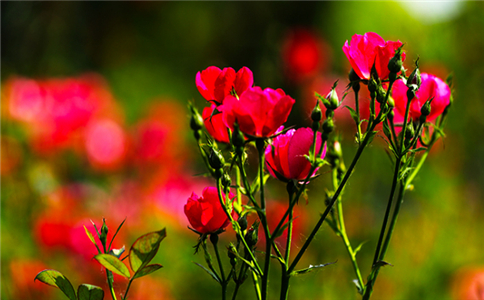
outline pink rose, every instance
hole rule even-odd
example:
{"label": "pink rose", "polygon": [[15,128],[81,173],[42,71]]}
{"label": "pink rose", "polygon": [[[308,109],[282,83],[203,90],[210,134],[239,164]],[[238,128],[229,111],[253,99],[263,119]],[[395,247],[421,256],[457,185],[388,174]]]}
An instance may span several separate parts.
{"label": "pink rose", "polygon": [[[421,108],[428,99],[434,98],[431,103],[431,109],[430,113],[427,117],[427,121],[433,121],[441,114],[450,102],[450,89],[446,83],[439,78],[433,75],[422,72],[421,77],[422,83],[414,98],[412,100],[410,105],[409,116],[411,120],[418,120],[421,114]],[[395,122],[399,122],[403,123],[407,102],[407,87],[403,80],[400,79],[395,82],[392,91],[392,96],[395,102]]]}
{"label": "pink rose", "polygon": [[[213,233],[228,226],[231,220],[227,216],[219,200],[217,187],[206,187],[202,193],[202,198],[193,193],[184,207],[184,210],[189,222],[193,229],[203,234],[209,233]],[[228,198],[235,198],[234,194],[230,193]],[[232,215],[235,216],[235,211],[232,211]],[[225,200],[225,196],[222,192],[222,195]]]}
{"label": "pink rose", "polygon": [[[303,156],[309,154],[313,141],[313,130],[310,128],[300,128],[296,130],[292,129],[283,134],[276,137],[271,145],[266,148],[266,166],[270,173],[273,177],[281,179],[280,176],[288,180],[292,179],[303,180],[308,176],[311,167],[311,163]],[[316,152],[318,152],[321,146],[322,141],[320,132],[318,132],[316,140]],[[326,146],[325,144],[320,158],[324,158],[326,151]],[[318,170],[316,169],[314,173]]]}
{"label": "pink rose", "polygon": [[241,131],[246,134],[258,137],[267,137],[272,135],[287,119],[295,101],[294,99],[286,95],[283,90],[279,89],[275,90],[268,88],[263,90],[259,87],[254,87],[248,89],[239,96],[239,99],[230,95],[226,97],[222,108],[223,114],[223,120],[227,126],[234,130],[233,124],[237,122]]}
{"label": "pink rose", "polygon": [[246,67],[241,68],[237,73],[231,68],[225,68],[221,71],[218,67],[212,66],[196,74],[196,84],[197,88],[203,97],[208,101],[214,101],[217,106],[223,103],[225,97],[234,89],[238,96],[253,85],[253,75],[251,70]]}
{"label": "pink rose", "polygon": [[[349,61],[353,69],[361,79],[370,79],[370,76],[373,65],[375,65],[376,70],[380,79],[387,79],[390,72],[388,69],[388,63],[394,55],[396,50],[403,44],[399,41],[386,41],[376,33],[369,32],[362,35],[354,34],[349,45],[347,40],[342,48]],[[402,61],[405,61],[405,53],[402,53]]]}

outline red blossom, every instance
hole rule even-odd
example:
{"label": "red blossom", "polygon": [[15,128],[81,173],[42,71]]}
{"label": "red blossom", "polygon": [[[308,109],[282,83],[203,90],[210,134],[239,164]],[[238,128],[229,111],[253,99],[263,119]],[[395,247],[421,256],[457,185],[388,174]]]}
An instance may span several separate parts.
{"label": "red blossom", "polygon": [[226,96],[230,94],[233,88],[238,96],[253,85],[253,75],[251,70],[246,67],[241,68],[237,73],[231,68],[225,68],[222,70],[215,66],[211,66],[206,69],[196,74],[196,84],[197,88],[201,94],[207,101],[211,101],[218,105],[222,104]]}
{"label": "red blossom", "polygon": [[259,87],[254,87],[247,90],[239,96],[239,99],[230,95],[225,98],[225,102],[221,109],[223,113],[223,119],[226,125],[233,130],[234,123],[237,122],[241,131],[246,134],[258,137],[268,137],[275,133],[278,128],[286,121],[295,102],[295,100],[284,93],[282,89],[275,90],[268,88],[263,90]]}
{"label": "red blossom", "polygon": [[[184,207],[185,213],[193,229],[203,234],[209,233],[213,233],[228,226],[230,224],[230,220],[227,216],[219,200],[218,191],[216,187],[206,187],[202,193],[202,198],[193,193]],[[230,192],[229,196],[230,200],[236,196]],[[232,215],[235,216],[235,211],[232,211]],[[225,200],[225,194],[222,194]]]}
{"label": "red blossom", "polygon": [[221,112],[216,113],[212,115],[212,114],[216,107],[216,105],[212,105],[204,109],[202,113],[202,117],[204,121],[204,125],[211,136],[217,141],[225,143],[230,143],[228,131],[228,127],[224,124]]}

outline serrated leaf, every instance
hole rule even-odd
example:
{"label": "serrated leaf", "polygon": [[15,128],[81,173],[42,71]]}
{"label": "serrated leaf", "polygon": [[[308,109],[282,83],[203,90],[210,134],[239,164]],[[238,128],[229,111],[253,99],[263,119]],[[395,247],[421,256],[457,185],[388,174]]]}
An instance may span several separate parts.
{"label": "serrated leaf", "polygon": [[81,284],[78,288],[78,300],[103,300],[104,296],[104,292],[103,289],[97,286],[92,285],[88,284]]}
{"label": "serrated leaf", "polygon": [[149,233],[142,236],[135,241],[131,247],[129,255],[129,259],[132,270],[136,272],[140,269],[149,264],[156,254],[159,248],[161,242],[166,236],[166,229],[162,229],[162,230],[154,232]]}
{"label": "serrated leaf", "polygon": [[152,273],[163,267],[161,264],[152,264],[146,266],[141,269],[140,269],[134,274],[133,278],[138,278]]}
{"label": "serrated leaf", "polygon": [[72,285],[68,279],[64,275],[58,271],[50,269],[46,269],[38,273],[33,281],[38,280],[46,284],[60,289],[69,299],[73,300],[77,300],[75,291]]}
{"label": "serrated leaf", "polygon": [[311,265],[307,268],[295,271],[294,270],[291,274],[292,276],[297,275],[299,275],[311,272],[311,271],[325,267],[332,264],[335,264],[337,261],[333,262],[332,262],[324,264],[315,265]]}
{"label": "serrated leaf", "polygon": [[130,277],[130,273],[127,267],[123,262],[113,255],[109,254],[99,254],[94,257],[101,265],[102,265],[107,269],[117,274],[128,278]]}
{"label": "serrated leaf", "polygon": [[204,270],[216,281],[220,283],[220,281],[215,273],[214,273],[210,270],[204,266],[198,263],[194,262],[193,263],[200,267]]}

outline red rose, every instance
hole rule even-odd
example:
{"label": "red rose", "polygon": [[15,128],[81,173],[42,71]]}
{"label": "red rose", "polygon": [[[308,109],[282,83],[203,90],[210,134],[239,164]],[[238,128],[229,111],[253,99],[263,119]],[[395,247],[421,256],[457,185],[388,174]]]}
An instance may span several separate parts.
{"label": "red rose", "polygon": [[[217,187],[206,187],[202,193],[202,197],[198,197],[194,192],[188,200],[187,203],[184,207],[185,214],[193,229],[203,234],[209,233],[213,233],[228,226],[231,220],[227,216],[219,200]],[[230,200],[236,196],[230,192],[229,196]],[[235,211],[232,211],[232,215],[235,216]],[[222,192],[222,195],[225,200],[225,196]]]}
{"label": "red rose", "polygon": [[286,121],[296,100],[285,94],[283,90],[279,89],[275,90],[268,88],[263,90],[259,87],[254,87],[248,89],[239,96],[239,99],[230,95],[225,98],[224,104],[221,109],[223,113],[223,119],[226,125],[232,129],[235,122],[237,122],[241,131],[246,134],[258,137],[268,137],[275,133],[278,128]]}
{"label": "red rose", "polygon": [[202,115],[203,121],[204,119],[204,124],[207,130],[212,137],[217,141],[225,143],[230,143],[228,132],[228,127],[224,123],[222,117],[222,113],[220,112],[213,115],[212,114],[217,105],[212,105],[211,107],[207,107],[203,110]]}
{"label": "red rose", "polygon": [[225,68],[221,71],[218,67],[212,66],[196,74],[196,84],[197,88],[203,97],[208,101],[213,101],[218,105],[222,104],[226,96],[234,89],[238,96],[242,93],[253,85],[253,75],[251,70],[246,67],[241,68],[237,73],[231,68]]}
{"label": "red rose", "polygon": [[[399,41],[386,41],[376,33],[369,32],[362,35],[354,34],[349,45],[347,40],[342,48],[356,74],[362,79],[370,79],[371,70],[374,65],[380,79],[387,79],[390,72],[388,68],[388,64],[390,60],[394,55],[396,50],[403,44]],[[404,61],[406,56],[405,53],[402,53],[402,61]]]}
{"label": "red rose", "polygon": [[[304,180],[307,176],[311,168],[311,164],[304,156],[309,154],[313,141],[313,130],[310,128],[300,128],[296,130],[292,129],[283,134],[276,137],[271,145],[266,148],[266,166],[269,172],[273,177],[280,178],[280,176],[276,176],[276,172],[287,180],[293,179],[300,180]],[[321,144],[321,133],[318,131],[316,146],[316,151],[319,151]],[[320,158],[324,158],[326,151],[326,146],[325,144]]]}

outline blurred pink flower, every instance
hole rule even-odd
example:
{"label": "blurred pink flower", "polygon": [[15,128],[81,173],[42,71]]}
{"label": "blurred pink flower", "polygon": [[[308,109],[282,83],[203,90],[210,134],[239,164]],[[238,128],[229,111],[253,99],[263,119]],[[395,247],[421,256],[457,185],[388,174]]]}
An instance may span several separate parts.
{"label": "blurred pink flower", "polygon": [[85,131],[85,146],[88,159],[92,166],[98,169],[116,169],[122,164],[126,154],[127,143],[124,131],[118,123],[109,119],[98,119],[90,122]]}
{"label": "blurred pink flower", "polygon": [[286,121],[295,102],[295,100],[284,93],[282,89],[275,90],[268,88],[263,90],[259,87],[254,87],[247,90],[239,96],[239,99],[230,95],[226,97],[222,108],[223,118],[225,124],[233,130],[234,123],[237,122],[242,133],[258,137],[268,137],[275,133],[278,128]]}
{"label": "blurred pink flower", "polygon": [[[26,300],[35,299],[51,299],[53,290],[52,288],[39,281],[33,281],[38,273],[48,268],[42,261],[28,258],[20,258],[14,259],[9,263],[9,268],[10,276],[6,277],[12,279],[5,291],[10,291],[12,299]],[[7,286],[7,281],[2,280],[2,284]],[[2,288],[2,295],[5,296],[9,294],[4,294],[4,292]]]}
{"label": "blurred pink flower", "polygon": [[452,279],[451,289],[452,295],[452,299],[457,300],[484,300],[484,267],[465,267],[458,270],[454,275]]}
{"label": "blurred pink flower", "polygon": [[[387,79],[390,72],[388,69],[388,63],[394,55],[396,50],[403,44],[399,41],[395,42],[391,41],[386,41],[379,35],[373,32],[368,32],[363,35],[354,34],[349,45],[347,40],[342,48],[349,61],[353,69],[361,79],[370,80],[371,70],[374,65],[380,79]],[[406,55],[403,52],[402,56],[402,60],[405,60]]]}

